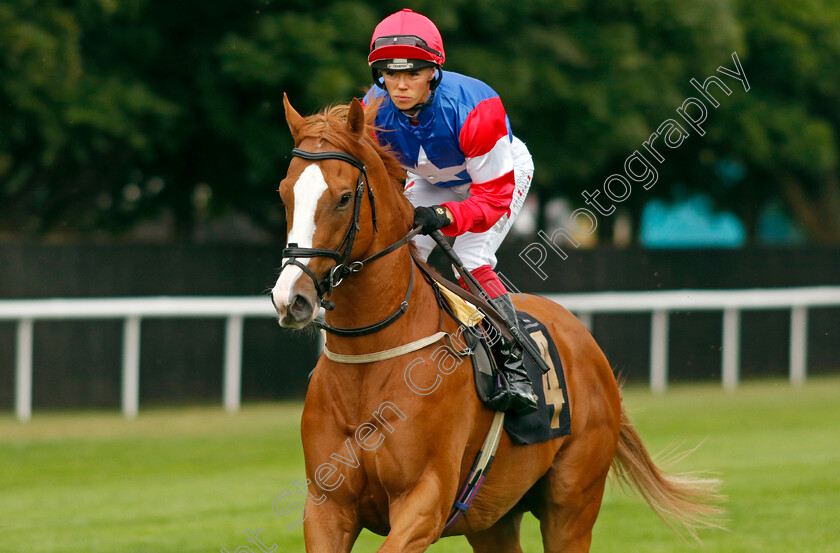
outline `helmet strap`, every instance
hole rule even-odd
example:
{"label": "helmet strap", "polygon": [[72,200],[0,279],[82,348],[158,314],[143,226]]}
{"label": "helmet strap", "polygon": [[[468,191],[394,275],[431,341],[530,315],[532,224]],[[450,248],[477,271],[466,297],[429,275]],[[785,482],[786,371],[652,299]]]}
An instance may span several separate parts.
{"label": "helmet strap", "polygon": [[436,76],[430,83],[430,88],[432,92],[430,99],[433,97],[435,89],[438,87],[442,79],[442,70],[440,66],[436,66]]}
{"label": "helmet strap", "polygon": [[429,97],[425,102],[419,103],[412,107],[406,110],[398,110],[411,119],[418,117],[420,111],[424,108],[428,106],[432,105],[434,99],[435,93],[433,88]]}
{"label": "helmet strap", "polygon": [[371,66],[372,75],[372,79],[374,84],[383,90],[387,90],[384,82],[384,78],[381,77],[379,70]]}
{"label": "helmet strap", "polygon": [[426,107],[432,105],[435,95],[435,91],[442,79],[442,71],[438,65],[436,68],[436,76],[430,83],[430,95],[424,102],[416,104],[416,105],[406,110],[399,110],[404,114],[410,118],[414,118],[418,117],[420,111]]}

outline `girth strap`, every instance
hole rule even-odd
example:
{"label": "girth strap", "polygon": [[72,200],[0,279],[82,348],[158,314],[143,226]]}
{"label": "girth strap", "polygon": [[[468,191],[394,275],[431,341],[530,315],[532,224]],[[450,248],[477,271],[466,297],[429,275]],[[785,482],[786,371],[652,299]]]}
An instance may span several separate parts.
{"label": "girth strap", "polygon": [[471,471],[464,486],[458,495],[454,504],[449,513],[444,530],[445,531],[455,524],[470,507],[472,502],[477,495],[494,460],[496,451],[499,443],[504,421],[504,412],[496,412],[494,418],[484,442],[478,454]]}

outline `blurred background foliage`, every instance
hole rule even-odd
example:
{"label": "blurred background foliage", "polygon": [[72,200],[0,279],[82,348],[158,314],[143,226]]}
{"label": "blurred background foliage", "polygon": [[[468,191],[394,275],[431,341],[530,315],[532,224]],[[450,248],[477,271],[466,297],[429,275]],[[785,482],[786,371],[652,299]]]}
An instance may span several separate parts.
{"label": "blurred background foliage", "polygon": [[[259,239],[282,239],[285,225],[275,190],[284,173],[292,145],[281,107],[283,91],[303,114],[362,95],[371,80],[366,58],[372,29],[381,18],[406,6],[404,2],[269,0],[0,0],[0,234],[7,237],[123,238],[151,223],[166,229],[160,240],[195,239],[197,226],[235,216]],[[840,118],[840,5],[833,0],[700,0],[689,2],[666,0],[417,0],[409,6],[435,20],[444,37],[448,68],[484,80],[501,94],[516,135],[526,141],[537,163],[533,194],[543,202],[560,196],[582,206],[581,190],[596,190],[611,173],[623,172],[624,162],[688,96],[699,96],[688,80],[703,81],[720,66],[732,68],[731,53],[737,51],[752,89],[748,93],[733,79],[723,78],[734,92],[728,97],[717,94],[721,107],[709,110],[704,137],[693,136],[678,149],[664,151],[657,185],[648,191],[637,185],[623,207],[637,227],[643,205],[653,197],[670,197],[673,186],[710,195],[716,206],[739,215],[750,241],[755,240],[759,210],[770,203],[780,205],[813,242],[840,243],[840,182],[837,159]],[[601,218],[607,231],[615,218]]]}

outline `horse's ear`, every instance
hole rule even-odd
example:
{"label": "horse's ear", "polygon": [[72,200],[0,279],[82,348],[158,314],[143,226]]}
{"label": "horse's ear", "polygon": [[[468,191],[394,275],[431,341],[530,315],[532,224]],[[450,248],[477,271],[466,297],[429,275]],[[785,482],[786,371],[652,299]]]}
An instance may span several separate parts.
{"label": "horse's ear", "polygon": [[353,134],[359,136],[363,135],[365,127],[365,116],[364,109],[358,99],[354,98],[350,103],[347,121],[348,130]]}
{"label": "horse's ear", "polygon": [[305,124],[304,118],[291,106],[286,93],[284,93],[283,100],[286,118],[293,137],[296,141],[298,135]]}

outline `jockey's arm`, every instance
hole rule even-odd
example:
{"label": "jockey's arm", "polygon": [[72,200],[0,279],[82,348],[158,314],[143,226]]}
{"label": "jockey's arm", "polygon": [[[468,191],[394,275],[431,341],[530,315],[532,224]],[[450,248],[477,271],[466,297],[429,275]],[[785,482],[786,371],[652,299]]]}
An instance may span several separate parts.
{"label": "jockey's arm", "polygon": [[496,97],[482,102],[471,112],[460,131],[459,141],[466,158],[466,167],[472,181],[469,198],[459,202],[447,202],[441,205],[448,209],[452,224],[442,229],[445,234],[455,236],[468,232],[480,233],[489,229],[501,218],[509,213],[515,185],[512,146],[505,112],[500,99]]}
{"label": "jockey's arm", "polygon": [[471,197],[459,202],[446,202],[441,204],[447,211],[447,216],[454,223],[440,230],[450,236],[458,236],[466,232],[481,233],[492,227],[499,219],[510,213],[510,208],[514,187],[513,171],[511,170],[504,182],[482,183],[473,182],[470,188]]}

